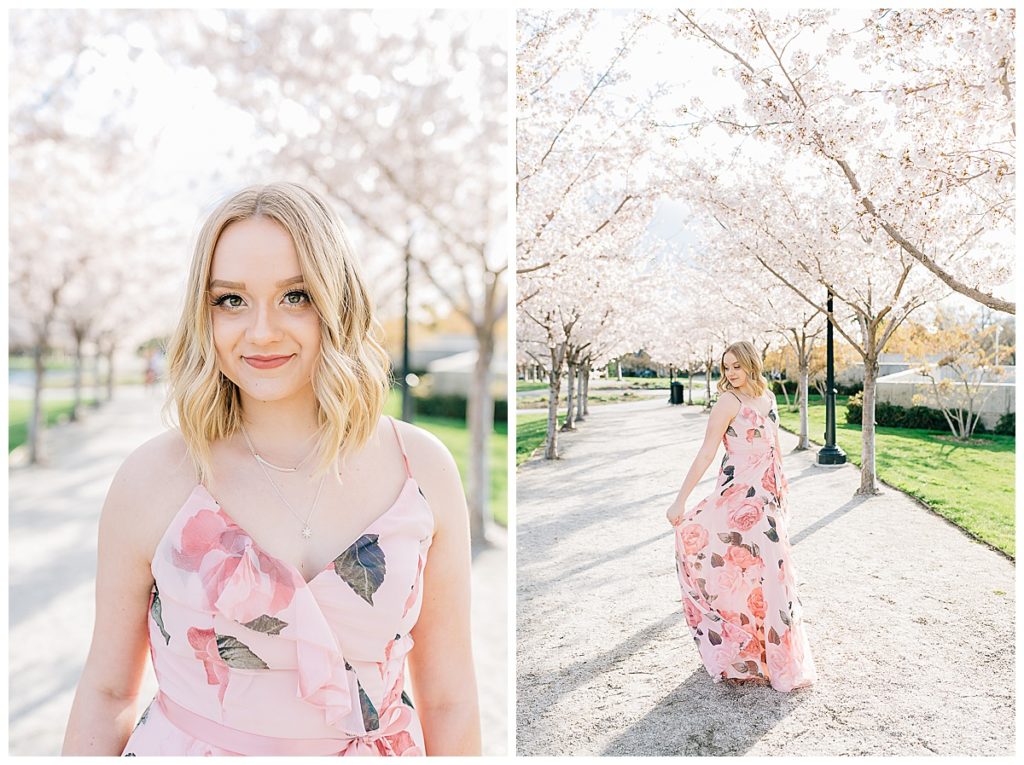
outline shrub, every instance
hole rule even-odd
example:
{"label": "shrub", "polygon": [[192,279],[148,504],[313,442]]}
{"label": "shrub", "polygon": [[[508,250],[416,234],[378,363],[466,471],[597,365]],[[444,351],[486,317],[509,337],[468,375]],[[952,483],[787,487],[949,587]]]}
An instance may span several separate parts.
{"label": "shrub", "polygon": [[[442,417],[466,420],[467,397],[455,394],[414,397],[414,407],[415,413],[421,415]],[[507,401],[502,399],[494,400],[494,421],[499,422],[507,421]]]}
{"label": "shrub", "polygon": [[[923,406],[905,407],[887,402],[875,401],[875,425],[879,426],[942,431],[950,431],[949,426],[941,410]],[[850,397],[847,403],[846,424],[862,424],[863,406],[863,390]],[[988,432],[980,420],[973,431],[978,434]]]}
{"label": "shrub", "polygon": [[1011,412],[1005,412],[1000,418],[993,431],[995,434],[1004,435],[1015,436],[1015,413]]}

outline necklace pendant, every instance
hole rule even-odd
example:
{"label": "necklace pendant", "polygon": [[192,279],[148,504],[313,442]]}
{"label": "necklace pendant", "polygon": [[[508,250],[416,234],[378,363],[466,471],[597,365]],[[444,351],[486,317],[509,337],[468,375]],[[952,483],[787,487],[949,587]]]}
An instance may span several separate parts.
{"label": "necklace pendant", "polygon": [[306,539],[310,538],[312,535],[312,530],[308,525],[304,525],[301,532],[302,537]]}

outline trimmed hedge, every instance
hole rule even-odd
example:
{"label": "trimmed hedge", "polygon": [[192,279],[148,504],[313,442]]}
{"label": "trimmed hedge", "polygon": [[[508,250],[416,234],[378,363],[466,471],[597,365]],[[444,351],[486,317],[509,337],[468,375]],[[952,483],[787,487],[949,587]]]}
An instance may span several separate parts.
{"label": "trimmed hedge", "polygon": [[1015,436],[1015,413],[1011,412],[1007,412],[1001,416],[993,432],[998,435],[1002,435]]}
{"label": "trimmed hedge", "polygon": [[[939,410],[924,406],[905,407],[887,402],[875,401],[875,424],[879,426],[942,431],[950,431],[949,426],[942,412]],[[850,397],[847,403],[846,423],[857,425],[862,424],[862,408],[863,396],[862,392]],[[988,432],[983,423],[979,420],[973,433],[983,433]]]}
{"label": "trimmed hedge", "polygon": [[[414,410],[416,414],[466,420],[467,398],[456,394],[448,394],[425,397],[414,397]],[[499,422],[507,422],[507,400],[494,400],[494,421]]]}

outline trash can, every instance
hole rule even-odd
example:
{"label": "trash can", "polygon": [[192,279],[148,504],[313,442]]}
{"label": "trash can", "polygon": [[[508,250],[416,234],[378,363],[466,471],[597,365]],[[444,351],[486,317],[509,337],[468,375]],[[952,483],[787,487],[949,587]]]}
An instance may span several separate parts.
{"label": "trash can", "polygon": [[673,405],[684,404],[684,388],[683,384],[677,381],[672,381],[670,393],[670,403]]}

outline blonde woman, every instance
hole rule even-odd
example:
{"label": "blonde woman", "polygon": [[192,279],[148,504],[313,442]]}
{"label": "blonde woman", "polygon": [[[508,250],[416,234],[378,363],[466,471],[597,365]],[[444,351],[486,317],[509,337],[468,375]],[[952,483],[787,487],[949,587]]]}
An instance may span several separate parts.
{"label": "blonde woman", "polygon": [[[782,692],[813,683],[817,677],[801,618],[801,604],[797,595],[787,530],[787,484],[782,468],[776,401],[763,376],[760,356],[750,342],[742,341],[729,345],[720,363],[719,397],[711,411],[704,441],[666,515],[675,528],[676,566],[686,618],[704,664],[713,681],[734,684],[768,684]],[[687,511],[687,499],[717,454],[719,442],[726,451],[713,492]]]}
{"label": "blonde woman", "polygon": [[[64,754],[185,755],[333,755],[480,754],[479,717],[469,633],[470,555],[467,510],[455,463],[443,445],[424,430],[381,416],[390,374],[366,288],[341,223],[320,197],[293,183],[246,188],[223,202],[204,223],[194,251],[182,315],[168,352],[169,406],[179,425],[130,454],[112,482],[100,519],[94,635],[65,734]],[[139,718],[136,704],[148,648],[160,690]],[[408,664],[412,697],[404,685]]]}

